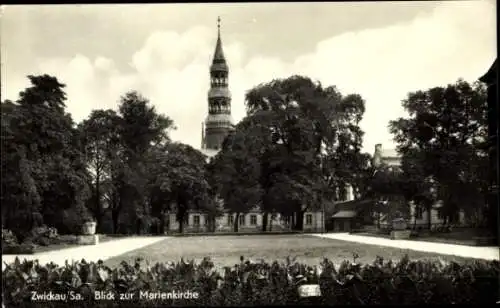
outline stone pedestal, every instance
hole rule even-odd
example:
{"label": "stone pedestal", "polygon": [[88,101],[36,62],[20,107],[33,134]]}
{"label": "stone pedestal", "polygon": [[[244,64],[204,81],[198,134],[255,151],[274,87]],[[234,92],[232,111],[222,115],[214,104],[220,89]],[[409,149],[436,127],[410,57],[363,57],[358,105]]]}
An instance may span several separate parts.
{"label": "stone pedestal", "polygon": [[85,235],[94,235],[96,232],[96,222],[87,222],[83,224],[82,229],[82,234]]}
{"label": "stone pedestal", "polygon": [[391,233],[390,235],[392,240],[405,239],[410,239],[411,231],[412,230],[398,230],[396,231],[391,231]]}
{"label": "stone pedestal", "polygon": [[81,235],[77,236],[77,240],[76,241],[78,245],[97,245],[99,242],[99,235],[95,234],[93,235]]}
{"label": "stone pedestal", "polygon": [[397,231],[401,231],[406,230],[407,226],[407,223],[405,219],[401,218],[397,218],[392,220],[392,226],[393,230]]}

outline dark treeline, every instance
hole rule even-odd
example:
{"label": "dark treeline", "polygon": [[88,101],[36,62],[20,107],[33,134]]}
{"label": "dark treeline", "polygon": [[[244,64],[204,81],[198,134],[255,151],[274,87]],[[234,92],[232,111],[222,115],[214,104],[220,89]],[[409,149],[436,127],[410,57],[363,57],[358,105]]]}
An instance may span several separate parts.
{"label": "dark treeline", "polygon": [[[2,101],[2,228],[10,229],[20,238],[26,237],[32,228],[42,224],[57,228],[60,233],[77,233],[84,222],[95,219],[99,233],[161,233],[165,230],[164,217],[165,212],[175,212],[181,233],[189,209],[206,210],[212,222],[220,213],[220,199],[225,208],[238,215],[259,207],[264,214],[263,230],[268,230],[269,220],[278,213],[293,218],[293,229],[301,231],[304,211],[319,209],[324,202],[344,199],[350,184],[357,198],[398,199],[402,205],[412,201],[418,206],[427,208],[438,200],[443,200],[446,220],[453,223],[460,209],[479,217],[492,217],[486,203],[488,155],[485,88],[459,81],[455,84],[409,94],[402,104],[410,116],[390,122],[390,127],[402,156],[402,168],[398,171],[390,171],[382,166],[375,172],[370,155],[362,152],[363,132],[359,125],[365,111],[365,101],[357,94],[343,95],[333,86],[324,87],[306,77],[296,76],[259,85],[247,92],[246,101],[247,114],[225,140],[221,151],[210,161],[199,151],[188,145],[170,141],[169,132],[175,128],[173,119],[159,113],[148,99],[134,91],[124,94],[116,110],[94,110],[82,123],[75,123],[66,111],[65,85],[52,76],[28,76],[32,85],[21,92],[17,101]],[[429,194],[430,185],[435,188],[435,193]]]}

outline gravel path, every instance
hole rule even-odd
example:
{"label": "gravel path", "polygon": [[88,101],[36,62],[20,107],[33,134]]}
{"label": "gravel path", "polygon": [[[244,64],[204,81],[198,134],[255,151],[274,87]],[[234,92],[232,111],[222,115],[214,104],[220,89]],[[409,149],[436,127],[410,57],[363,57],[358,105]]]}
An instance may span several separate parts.
{"label": "gravel path", "polygon": [[488,260],[499,260],[500,251],[500,247],[483,247],[437,243],[433,243],[424,241],[404,240],[393,240],[382,238],[367,236],[354,235],[346,233],[332,233],[328,234],[312,234],[317,237],[318,237],[365,244],[389,247],[425,252],[456,256],[467,258],[472,258]]}
{"label": "gravel path", "polygon": [[[59,265],[64,265],[66,260],[70,261],[75,260],[75,261],[83,259],[87,261],[98,261],[99,259],[104,260],[138,249],[142,248],[161,241],[168,237],[137,237],[131,237],[103,242],[96,245],[84,245],[76,247],[27,255],[17,255],[21,261],[24,259],[29,260],[39,259],[40,264],[43,264],[53,262]],[[5,263],[10,263],[14,262],[16,255],[2,255],[2,271],[5,267]]]}

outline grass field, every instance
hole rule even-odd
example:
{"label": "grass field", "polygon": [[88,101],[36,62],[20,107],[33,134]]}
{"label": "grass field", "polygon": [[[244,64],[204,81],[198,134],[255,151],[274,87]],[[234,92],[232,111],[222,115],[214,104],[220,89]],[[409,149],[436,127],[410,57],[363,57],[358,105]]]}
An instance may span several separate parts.
{"label": "grass field", "polygon": [[347,259],[353,262],[353,253],[357,253],[359,257],[358,262],[367,263],[372,263],[377,255],[387,260],[391,259],[398,262],[405,253],[412,259],[440,259],[448,261],[464,262],[468,259],[457,257],[440,255],[401,249],[370,245],[320,238],[308,235],[250,235],[246,236],[210,236],[188,237],[172,237],[158,243],[141,248],[107,260],[105,264],[113,267],[118,265],[122,261],[132,262],[140,257],[153,263],[171,261],[178,261],[183,257],[187,260],[195,259],[199,261],[204,257],[209,256],[219,266],[232,266],[239,262],[240,255],[253,260],[265,259],[266,261],[283,260],[288,256],[297,258],[297,260],[311,265],[318,265],[321,260],[326,257],[338,264]]}

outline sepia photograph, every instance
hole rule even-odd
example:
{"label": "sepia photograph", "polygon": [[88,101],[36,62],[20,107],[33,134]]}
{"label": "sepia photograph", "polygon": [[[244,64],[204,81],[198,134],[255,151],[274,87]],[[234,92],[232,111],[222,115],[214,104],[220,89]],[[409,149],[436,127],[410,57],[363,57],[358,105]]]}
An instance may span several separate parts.
{"label": "sepia photograph", "polygon": [[463,1],[401,1],[90,4],[1,5],[0,14],[2,286],[2,307],[109,307],[345,305],[490,304],[500,303],[500,272],[498,178],[497,0]]}

